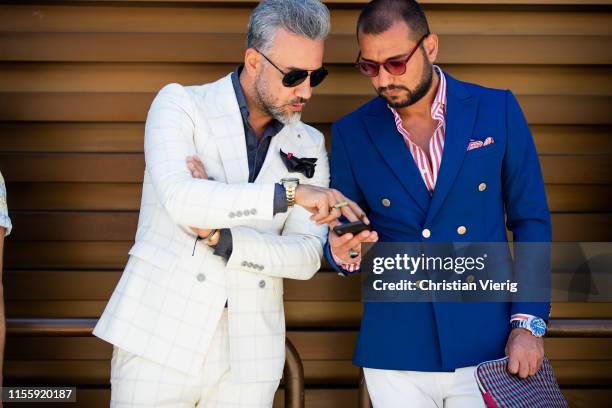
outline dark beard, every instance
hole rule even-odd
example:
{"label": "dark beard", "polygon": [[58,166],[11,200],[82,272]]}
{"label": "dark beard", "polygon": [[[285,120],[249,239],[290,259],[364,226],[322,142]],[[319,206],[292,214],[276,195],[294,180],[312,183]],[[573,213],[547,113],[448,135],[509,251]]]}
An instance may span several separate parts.
{"label": "dark beard", "polygon": [[[401,109],[413,105],[424,97],[428,92],[432,85],[433,79],[433,66],[427,59],[422,72],[421,80],[414,90],[411,90],[404,86],[400,85],[391,85],[387,87],[382,87],[377,89],[378,94],[388,102],[389,106],[395,109]],[[384,91],[394,89],[407,91],[407,97],[403,100],[392,100],[384,96]]]}

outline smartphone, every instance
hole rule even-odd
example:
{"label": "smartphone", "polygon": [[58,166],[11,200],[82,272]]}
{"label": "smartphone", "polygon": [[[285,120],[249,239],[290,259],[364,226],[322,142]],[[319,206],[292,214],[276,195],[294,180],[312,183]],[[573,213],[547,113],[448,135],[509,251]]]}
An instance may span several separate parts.
{"label": "smartphone", "polygon": [[366,224],[362,221],[356,221],[354,222],[348,223],[336,226],[333,229],[337,235],[341,236],[347,233],[351,233],[351,234],[355,235],[365,230],[370,230],[370,225]]}

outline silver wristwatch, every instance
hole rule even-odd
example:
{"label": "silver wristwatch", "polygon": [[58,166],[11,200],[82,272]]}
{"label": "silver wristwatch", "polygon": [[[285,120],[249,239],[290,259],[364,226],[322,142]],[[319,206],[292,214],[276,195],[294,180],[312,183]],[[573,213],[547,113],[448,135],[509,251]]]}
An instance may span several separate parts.
{"label": "silver wristwatch", "polygon": [[287,204],[288,208],[292,208],[295,203],[296,190],[299,184],[299,178],[281,178],[281,183],[285,189],[286,193]]}
{"label": "silver wristwatch", "polygon": [[511,329],[522,328],[528,330],[533,336],[538,337],[542,337],[545,335],[547,328],[545,321],[541,318],[537,317],[531,317],[524,319],[516,319],[511,321]]}

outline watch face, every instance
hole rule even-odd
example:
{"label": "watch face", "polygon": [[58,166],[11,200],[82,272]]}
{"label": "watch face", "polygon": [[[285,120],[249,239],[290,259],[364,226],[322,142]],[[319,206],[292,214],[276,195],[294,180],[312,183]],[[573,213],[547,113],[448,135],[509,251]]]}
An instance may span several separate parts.
{"label": "watch face", "polygon": [[295,186],[299,185],[299,179],[295,178],[283,178],[282,180],[281,178],[281,183],[286,186]]}
{"label": "watch face", "polygon": [[537,318],[530,321],[530,328],[533,334],[536,336],[540,337],[544,335],[546,331],[546,325],[543,319],[539,318]]}

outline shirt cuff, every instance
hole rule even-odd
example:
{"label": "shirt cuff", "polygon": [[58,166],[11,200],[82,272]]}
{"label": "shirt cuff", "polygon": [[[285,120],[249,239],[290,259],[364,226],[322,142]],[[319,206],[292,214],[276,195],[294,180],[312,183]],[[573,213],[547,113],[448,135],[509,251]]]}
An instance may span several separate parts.
{"label": "shirt cuff", "polygon": [[286,191],[283,185],[277,183],[275,186],[274,194],[273,211],[273,215],[276,215],[278,213],[282,213],[287,212],[288,208],[287,200],[286,195]]}
{"label": "shirt cuff", "polygon": [[336,264],[346,271],[349,272],[354,272],[360,269],[361,257],[356,258],[355,261],[351,262],[352,263],[347,263],[340,258],[336,256],[330,246],[330,252]]}
{"label": "shirt cuff", "polygon": [[220,230],[220,234],[219,239],[217,243],[214,248],[214,254],[223,258],[228,261],[232,254],[233,250],[233,240],[231,230],[226,228]]}
{"label": "shirt cuff", "polygon": [[12,230],[12,224],[10,219],[7,215],[1,214],[0,215],[0,227],[4,227],[5,229],[5,237],[9,235],[11,235],[10,234]]}

